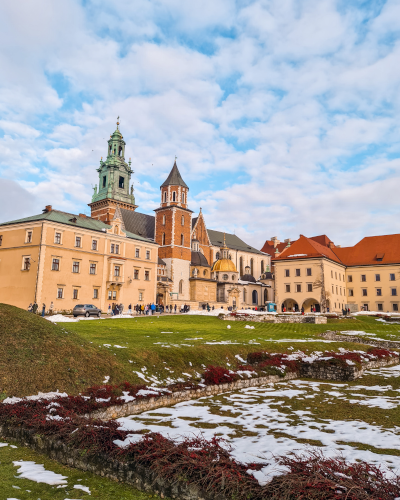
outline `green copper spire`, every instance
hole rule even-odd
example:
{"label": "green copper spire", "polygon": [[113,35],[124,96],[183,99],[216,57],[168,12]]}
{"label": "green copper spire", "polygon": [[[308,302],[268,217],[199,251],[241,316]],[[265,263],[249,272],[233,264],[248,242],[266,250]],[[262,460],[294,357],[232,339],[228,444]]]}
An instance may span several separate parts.
{"label": "green copper spire", "polygon": [[101,157],[100,166],[97,170],[99,173],[99,189],[95,186],[92,198],[92,203],[105,199],[111,199],[135,205],[135,198],[133,194],[133,186],[129,189],[130,180],[133,172],[131,168],[131,160],[127,163],[124,156],[126,144],[119,129],[119,116],[116,129],[108,141],[108,153],[105,162]]}

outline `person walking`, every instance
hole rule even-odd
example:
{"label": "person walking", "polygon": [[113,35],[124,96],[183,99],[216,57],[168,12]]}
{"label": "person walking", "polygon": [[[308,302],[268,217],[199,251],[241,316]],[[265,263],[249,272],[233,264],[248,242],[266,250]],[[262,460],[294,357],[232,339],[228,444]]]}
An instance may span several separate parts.
{"label": "person walking", "polygon": [[38,309],[38,305],[35,301],[34,304],[32,306],[32,311],[35,315],[36,314]]}
{"label": "person walking", "polygon": [[177,305],[178,304],[175,304],[174,307],[174,312],[176,315]]}
{"label": "person walking", "polygon": [[33,306],[31,302],[28,307],[28,312],[32,312],[32,311]]}
{"label": "person walking", "polygon": [[53,313],[54,306],[53,302],[51,302],[50,307],[49,314],[52,315]]}
{"label": "person walking", "polygon": [[132,315],[132,305],[130,304],[129,303],[128,310],[129,315]]}
{"label": "person walking", "polygon": [[46,307],[45,303],[43,303],[42,310],[42,317],[46,316],[45,315]]}
{"label": "person walking", "polygon": [[301,314],[304,315],[305,311],[303,305],[301,309]]}
{"label": "person walking", "polygon": [[150,307],[151,309],[151,315],[154,315],[156,308],[155,304],[153,302]]}

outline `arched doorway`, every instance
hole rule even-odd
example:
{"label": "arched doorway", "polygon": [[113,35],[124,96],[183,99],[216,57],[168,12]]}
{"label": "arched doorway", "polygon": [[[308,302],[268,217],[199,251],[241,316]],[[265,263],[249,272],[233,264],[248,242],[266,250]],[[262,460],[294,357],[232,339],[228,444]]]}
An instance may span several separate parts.
{"label": "arched doorway", "polygon": [[314,311],[315,312],[320,312],[320,306],[319,301],[313,298],[308,298],[303,302],[302,307],[304,308],[304,312],[312,312],[313,309]]}
{"label": "arched doorway", "polygon": [[252,304],[254,305],[258,305],[258,292],[255,290],[253,290],[252,295]]}
{"label": "arched doorway", "polygon": [[267,303],[268,301],[268,290],[266,289],[264,289],[264,303]]}
{"label": "arched doorway", "polygon": [[286,311],[287,312],[299,312],[299,306],[297,302],[293,299],[286,299],[282,304],[281,309],[282,307],[282,313],[285,307]]}

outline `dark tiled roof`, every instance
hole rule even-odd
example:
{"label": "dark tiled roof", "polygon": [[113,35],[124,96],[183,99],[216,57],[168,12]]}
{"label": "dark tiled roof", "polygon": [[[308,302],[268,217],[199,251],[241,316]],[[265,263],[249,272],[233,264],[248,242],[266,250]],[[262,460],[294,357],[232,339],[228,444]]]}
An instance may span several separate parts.
{"label": "dark tiled roof", "polygon": [[201,252],[196,252],[192,251],[191,254],[191,265],[195,266],[199,266],[210,267],[206,258]]}
{"label": "dark tiled roof", "polygon": [[181,186],[186,188],[189,189],[185,182],[183,180],[175,161],[175,162],[171,171],[167,178],[161,186],[161,187],[165,187],[170,185],[173,186]]}
{"label": "dark tiled roof", "polygon": [[159,256],[158,259],[158,265],[166,266],[166,264]]}
{"label": "dark tiled roof", "polygon": [[121,213],[125,227],[129,231],[145,238],[152,239],[154,240],[155,224],[155,217],[151,215],[143,214],[138,212],[125,209],[121,209]]}
{"label": "dark tiled roof", "polygon": [[[246,252],[260,254],[264,253],[247,244],[237,236],[225,232],[226,244],[229,249],[242,251]],[[208,235],[212,245],[219,247],[223,245],[224,238],[224,234],[223,232],[207,229]]]}
{"label": "dark tiled roof", "polygon": [[250,274],[246,274],[240,277],[241,282],[242,281],[244,281],[256,283],[256,279],[251,275]]}
{"label": "dark tiled roof", "polygon": [[[88,217],[80,217],[80,216],[56,210],[51,210],[51,211],[17,220],[1,223],[0,226],[38,221],[50,221],[90,230],[101,232],[104,230],[110,229],[110,225],[106,224],[99,220]],[[127,237],[144,241],[149,238],[144,235],[137,234],[125,225],[126,233]]]}
{"label": "dark tiled roof", "polygon": [[194,217],[196,218],[192,218],[192,229],[193,229],[198,219],[198,217]]}

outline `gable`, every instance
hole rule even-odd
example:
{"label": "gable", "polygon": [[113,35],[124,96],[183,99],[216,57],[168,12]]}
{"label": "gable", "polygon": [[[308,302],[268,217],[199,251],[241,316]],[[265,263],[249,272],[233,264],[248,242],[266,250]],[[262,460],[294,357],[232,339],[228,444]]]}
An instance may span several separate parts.
{"label": "gable", "polygon": [[206,246],[210,246],[211,244],[208,234],[203,215],[200,213],[198,217],[197,216],[196,221],[193,227],[191,237],[192,235],[192,239],[196,239],[195,238],[199,240],[200,245]]}

